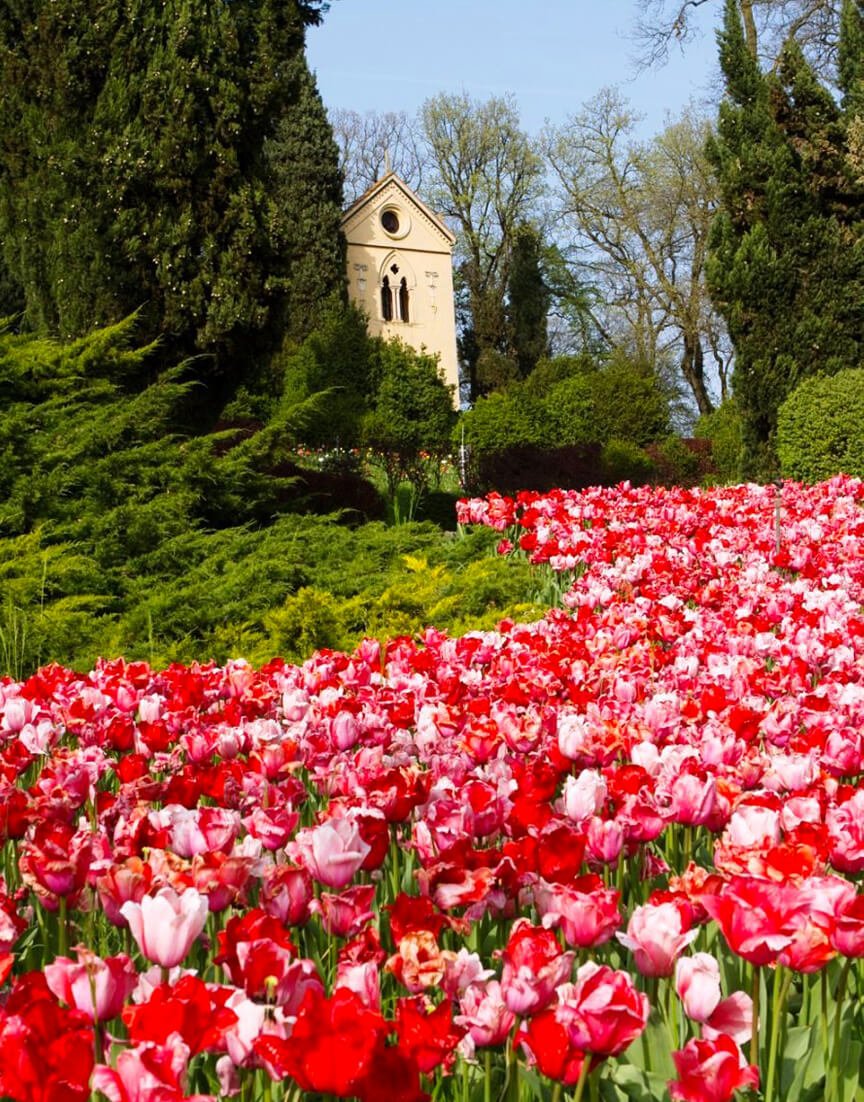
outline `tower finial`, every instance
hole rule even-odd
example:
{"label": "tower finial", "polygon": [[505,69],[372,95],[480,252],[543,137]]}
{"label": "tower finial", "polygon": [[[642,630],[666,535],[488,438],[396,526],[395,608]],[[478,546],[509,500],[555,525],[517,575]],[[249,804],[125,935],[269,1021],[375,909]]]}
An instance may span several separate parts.
{"label": "tower finial", "polygon": [[385,161],[385,175],[388,175],[392,171],[390,157],[390,153],[389,148],[387,148],[384,155]]}

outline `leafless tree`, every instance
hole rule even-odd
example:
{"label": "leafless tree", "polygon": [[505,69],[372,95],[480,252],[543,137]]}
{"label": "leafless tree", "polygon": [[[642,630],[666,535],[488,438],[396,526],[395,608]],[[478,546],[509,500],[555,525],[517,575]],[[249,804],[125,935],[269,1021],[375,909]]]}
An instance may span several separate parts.
{"label": "leafless tree", "polygon": [[557,183],[558,208],[562,224],[570,228],[572,254],[599,290],[604,314],[596,319],[610,344],[626,343],[640,359],[660,371],[672,356],[700,413],[710,412],[714,404],[705,356],[713,357],[720,398],[726,395],[728,367],[721,322],[711,306],[703,278],[708,236],[717,201],[716,184],[703,152],[708,124],[688,112],[649,143],[634,140],[636,117],[617,91],[605,90],[564,126],[547,132],[544,146]]}
{"label": "leafless tree", "polygon": [[336,109],[328,112],[341,157],[341,166],[345,180],[345,203],[351,203],[385,174],[389,166],[414,190],[422,190],[424,171],[428,166],[426,146],[418,119],[404,112],[362,113],[347,109]]}
{"label": "leafless tree", "polygon": [[[823,78],[831,80],[835,71],[840,20],[841,0],[737,0],[750,50],[768,67],[775,63],[785,42],[791,38],[800,45],[809,61]],[[632,36],[637,46],[637,64],[642,68],[664,63],[673,45],[684,48],[697,32],[696,19],[699,8],[716,8],[718,27],[722,14],[723,0],[637,0],[637,7],[640,14]]]}

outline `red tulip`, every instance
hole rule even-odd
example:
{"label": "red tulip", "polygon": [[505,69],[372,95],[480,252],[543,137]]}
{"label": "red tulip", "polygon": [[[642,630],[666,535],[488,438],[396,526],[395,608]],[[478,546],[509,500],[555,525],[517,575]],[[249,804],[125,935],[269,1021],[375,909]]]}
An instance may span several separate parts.
{"label": "red tulip", "polygon": [[647,1023],[650,1009],[647,996],[637,991],[630,977],[627,973],[589,962],[579,968],[575,983],[562,986],[558,992],[559,1003],[555,1010],[557,1020],[566,1027],[570,1042],[577,1048],[602,1056],[619,1055],[642,1033]]}
{"label": "red tulip", "polygon": [[254,1049],[277,1079],[289,1074],[303,1090],[334,1094],[340,1097],[352,1096],[372,1066],[379,1040],[386,1036],[388,1028],[379,1014],[367,1008],[354,992],[340,987],[329,1000],[319,991],[307,992],[290,1036],[285,1039],[268,1036],[259,1037],[254,1043]]}
{"label": "red tulip", "polygon": [[558,1018],[555,1008],[550,1007],[529,1019],[523,1026],[517,1037],[543,1075],[567,1086],[575,1085],[579,1081],[586,1055],[580,1048],[574,1045],[566,1027]]}
{"label": "red tulip", "polygon": [[87,1014],[77,1010],[65,1010],[58,1006],[41,973],[29,973],[17,979],[4,1007],[0,1008],[0,1095],[15,1102],[86,1102],[90,1097],[89,1082],[93,1065],[93,1031]]}
{"label": "red tulip", "polygon": [[451,1066],[454,1058],[456,1046],[465,1031],[463,1027],[454,1024],[451,1003],[444,1001],[428,1013],[422,998],[404,998],[398,1000],[396,1018],[398,1045],[423,1074],[428,1074],[441,1065]]}
{"label": "red tulip", "polygon": [[795,919],[803,906],[794,887],[748,877],[733,877],[717,895],[706,895],[702,897],[703,906],[716,921],[733,951],[754,965],[760,966],[774,962],[780,953],[791,944]]}
{"label": "red tulip", "polygon": [[237,1014],[225,1005],[232,993],[232,989],[208,985],[193,974],[183,975],[173,986],[166,983],[160,985],[153,990],[148,1000],[125,1008],[122,1016],[133,1044],[151,1043],[166,1045],[173,1033],[178,1035],[193,1055],[220,1047],[225,1033],[238,1021]]}
{"label": "red tulip", "polygon": [[756,1067],[745,1063],[738,1047],[730,1037],[721,1034],[714,1040],[691,1040],[683,1050],[674,1052],[673,1056],[679,1079],[669,1084],[670,1096],[674,1102],[729,1102],[737,1090],[750,1087],[757,1088],[759,1083],[759,1073]]}
{"label": "red tulip", "polygon": [[570,952],[563,953],[553,933],[541,927],[534,927],[525,919],[518,919],[513,925],[507,945],[499,952],[503,962],[501,989],[505,1004],[515,1015],[526,1016],[542,1010],[552,1001],[556,988],[570,976],[574,954]]}

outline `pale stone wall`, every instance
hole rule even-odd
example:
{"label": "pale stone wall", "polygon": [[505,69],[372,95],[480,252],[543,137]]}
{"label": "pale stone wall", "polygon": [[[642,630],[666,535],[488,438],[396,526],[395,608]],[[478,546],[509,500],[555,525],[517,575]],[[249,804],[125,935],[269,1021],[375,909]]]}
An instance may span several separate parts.
{"label": "pale stone wall", "polygon": [[[350,207],[343,218],[343,229],[347,242],[347,270],[350,297],[368,314],[370,333],[388,338],[398,337],[413,348],[437,355],[445,381],[454,387],[454,404],[458,405],[458,368],[452,264],[453,238],[446,226],[424,205],[398,177],[391,173],[371,188]],[[385,275],[389,283],[391,318],[386,318],[383,291]],[[406,291],[408,312],[407,321],[402,317]],[[403,279],[406,287],[400,296]]]}

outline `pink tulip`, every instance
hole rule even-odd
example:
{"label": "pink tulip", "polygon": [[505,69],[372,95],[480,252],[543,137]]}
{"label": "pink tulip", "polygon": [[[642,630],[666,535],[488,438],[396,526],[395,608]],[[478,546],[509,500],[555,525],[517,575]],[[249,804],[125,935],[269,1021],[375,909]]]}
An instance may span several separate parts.
{"label": "pink tulip", "polygon": [[687,825],[702,825],[708,822],[713,814],[717,803],[716,779],[712,776],[703,778],[686,771],[674,777],[669,786],[669,804],[668,815],[677,823]]}
{"label": "pink tulip", "polygon": [[340,961],[337,966],[337,971],[334,989],[345,988],[353,991],[359,996],[366,1007],[380,1012],[381,1008],[380,975],[375,961],[356,962]]}
{"label": "pink tulip", "polygon": [[596,947],[610,940],[622,922],[618,907],[620,892],[605,888],[597,876],[597,884],[583,889],[560,884],[547,884],[542,881],[534,891],[534,899],[544,927],[562,929],[567,944],[576,948]]}
{"label": "pink tulip", "polygon": [[613,819],[605,820],[593,815],[585,824],[586,850],[591,857],[602,863],[612,865],[618,861],[625,839],[625,833],[623,825],[618,821]]}
{"label": "pink tulip", "polygon": [[706,953],[697,953],[690,957],[681,957],[677,962],[675,973],[676,990],[683,1003],[687,1016],[697,1022],[706,1022],[718,1006],[721,997],[719,964],[714,957]]}
{"label": "pink tulip", "polygon": [[828,810],[825,819],[829,831],[830,843],[830,859],[833,866],[840,871],[854,874],[864,871],[864,790],[858,789],[847,801]]}
{"label": "pink tulip", "polygon": [[372,903],[375,892],[375,885],[359,885],[337,894],[321,892],[319,899],[312,902],[312,906],[320,916],[323,927],[329,935],[344,938],[355,936],[373,918]]}
{"label": "pink tulip", "polygon": [[154,895],[145,896],[139,904],[128,900],[120,909],[141,952],[149,960],[165,968],[170,968],[181,963],[204,928],[208,913],[208,899],[190,887],[178,895],[171,887],[165,886]]}
{"label": "pink tulip", "polygon": [[831,938],[833,946],[841,953],[848,957],[860,958],[864,956],[864,895],[857,895],[853,898],[845,902],[836,914],[834,928]]}
{"label": "pink tulip", "polygon": [[460,1014],[454,1018],[454,1023],[467,1028],[473,1044],[478,1047],[484,1047],[500,1045],[505,1041],[515,1021],[515,1015],[508,1007],[503,998],[500,983],[494,979],[484,984],[473,984],[468,987],[460,999]]}
{"label": "pink tulip", "polygon": [[116,1058],[116,1069],[98,1063],[94,1069],[92,1079],[92,1090],[101,1092],[112,1102],[216,1102],[213,1095],[186,1095],[183,1082],[189,1060],[190,1050],[175,1032],[170,1035],[166,1043],[161,1045],[146,1043],[121,1052]]}
{"label": "pink tulip", "polygon": [[644,976],[670,976],[674,970],[675,962],[686,947],[698,935],[698,930],[689,928],[689,922],[685,921],[680,907],[675,903],[661,903],[656,905],[648,904],[635,908],[629,921],[626,934],[617,933],[618,940],[633,952],[636,966]]}
{"label": "pink tulip", "polygon": [[596,814],[602,809],[607,793],[607,783],[599,771],[586,769],[581,772],[578,777],[568,776],[566,780],[562,798],[563,810],[568,817],[576,822],[581,822]]}
{"label": "pink tulip", "polygon": [[49,988],[55,996],[71,1007],[85,1012],[96,1022],[110,1020],[118,1015],[126,999],[136,987],[138,977],[132,962],[125,954],[102,959],[84,947],[79,945],[76,949],[77,961],[61,956],[45,966],[43,971]]}
{"label": "pink tulip", "polygon": [[356,744],[362,732],[356,717],[350,711],[340,711],[333,718],[330,725],[330,736],[335,748],[340,751],[348,750]]}
{"label": "pink tulip", "polygon": [[372,848],[362,839],[358,825],[353,818],[343,817],[328,820],[316,827],[299,831],[295,839],[298,856],[309,870],[314,879],[329,887],[339,889],[345,887],[352,879],[363,863]]}
{"label": "pink tulip", "polygon": [[743,1045],[752,1035],[753,1006],[751,996],[742,991],[737,991],[720,1001],[710,1017],[702,1026],[702,1035],[705,1040],[715,1039],[722,1034],[730,1036],[737,1044]]}

